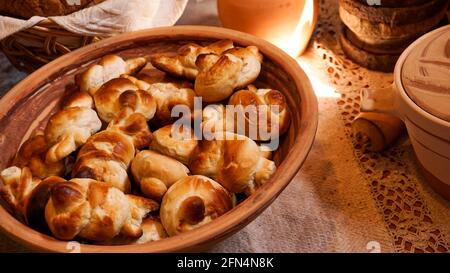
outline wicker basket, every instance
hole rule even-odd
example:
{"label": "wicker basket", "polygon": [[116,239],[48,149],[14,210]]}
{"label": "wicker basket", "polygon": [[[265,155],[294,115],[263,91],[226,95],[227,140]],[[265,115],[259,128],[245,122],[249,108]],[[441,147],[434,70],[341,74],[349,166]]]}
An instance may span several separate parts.
{"label": "wicker basket", "polygon": [[31,28],[18,32],[0,41],[1,48],[10,61],[17,69],[30,73],[47,63],[67,53],[89,44],[96,42],[100,38],[91,36],[85,36],[70,32],[47,18]]}

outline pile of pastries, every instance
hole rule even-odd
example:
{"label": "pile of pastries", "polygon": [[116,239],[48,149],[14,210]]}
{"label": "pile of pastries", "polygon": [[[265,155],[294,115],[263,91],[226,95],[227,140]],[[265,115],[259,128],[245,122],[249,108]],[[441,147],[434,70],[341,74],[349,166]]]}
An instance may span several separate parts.
{"label": "pile of pastries", "polygon": [[[60,111],[51,116],[43,132],[38,132],[22,144],[10,167],[1,172],[0,192],[16,216],[33,228],[61,240],[77,240],[88,243],[112,245],[146,243],[194,229],[210,222],[232,209],[239,201],[252,194],[274,174],[277,165],[271,160],[272,153],[266,149],[261,136],[237,132],[226,114],[225,105],[256,105],[258,110],[266,109],[268,118],[278,129],[274,134],[278,138],[288,130],[290,123],[290,114],[284,94],[274,89],[259,89],[252,85],[260,74],[263,57],[256,46],[238,47],[227,39],[204,46],[190,43],[182,46],[176,53],[164,53],[145,58],[124,59],[115,55],[105,56],[77,76],[75,81],[79,88],[65,99]],[[194,101],[197,96],[204,100],[200,113],[201,127],[215,128],[211,134],[221,137],[207,139],[196,136],[193,128],[174,127],[177,120],[172,114],[173,107],[181,106],[194,112],[187,119],[195,119]],[[271,112],[273,105],[278,107],[279,111]]]}

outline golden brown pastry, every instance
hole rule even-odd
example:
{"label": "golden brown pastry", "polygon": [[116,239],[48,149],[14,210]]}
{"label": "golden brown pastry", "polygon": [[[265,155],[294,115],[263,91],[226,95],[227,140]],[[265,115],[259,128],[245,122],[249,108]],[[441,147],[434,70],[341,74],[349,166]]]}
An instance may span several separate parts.
{"label": "golden brown pastry", "polygon": [[233,48],[233,42],[229,40],[222,40],[204,47],[193,43],[187,44],[179,48],[177,54],[173,56],[167,55],[160,55],[156,56],[151,59],[151,63],[157,68],[178,77],[184,77],[191,80],[195,79],[198,73],[198,68],[196,62],[199,55],[204,54],[214,54],[219,55],[223,52],[229,49]]}
{"label": "golden brown pastry", "polygon": [[157,105],[155,100],[152,95],[145,91],[140,89],[128,79],[124,78],[115,78],[102,85],[93,96],[95,104],[99,116],[104,122],[109,122],[115,118],[125,108],[131,108],[135,113],[140,113],[148,120],[152,119],[155,114]]}
{"label": "golden brown pastry", "polygon": [[218,182],[232,193],[239,193],[244,192],[248,195],[252,193],[269,179],[276,169],[274,162],[263,157],[257,144],[252,140],[244,136],[235,134],[228,132],[217,132],[213,141],[204,140],[200,141],[189,162],[189,168],[193,174],[205,175],[213,179]]}
{"label": "golden brown pastry", "polygon": [[116,55],[107,55],[100,59],[100,61],[96,64],[91,65],[88,69],[79,76],[78,81],[79,86],[81,91],[86,92],[93,96],[100,87],[107,82],[124,74],[131,74],[135,73],[145,66],[146,62],[146,58],[135,58],[127,60],[124,60],[120,57]]}
{"label": "golden brown pastry", "polygon": [[75,151],[86,142],[89,137],[101,129],[102,124],[95,111],[91,109],[92,105],[92,100],[89,95],[77,93],[71,96],[67,102],[66,100],[65,108],[55,114],[50,118],[44,131],[45,139],[49,148],[45,159],[46,163],[55,163],[60,161]]}
{"label": "golden brown pastry", "polygon": [[201,128],[206,139],[212,133],[224,131],[235,132],[235,113],[228,111],[228,116],[227,111],[225,106],[221,104],[212,104],[205,107],[202,112],[202,119]]}
{"label": "golden brown pastry", "polygon": [[156,114],[151,123],[159,126],[168,124],[173,122],[178,117],[171,117],[173,106],[186,106],[191,112],[194,108],[194,101],[195,93],[192,87],[192,85],[182,81],[167,78],[162,82],[157,82],[158,79],[153,79],[149,76],[145,74],[140,79],[127,75],[120,76],[129,80],[135,84],[139,89],[144,90],[151,94],[156,99],[157,105]]}
{"label": "golden brown pastry", "polygon": [[133,109],[126,107],[128,108],[123,109],[119,115],[110,122],[107,128],[108,131],[115,131],[123,134],[127,136],[133,143],[135,148],[139,150],[145,148],[146,148],[150,145],[152,138],[152,134],[146,120],[145,116],[140,113],[134,113]]}
{"label": "golden brown pastry", "polygon": [[252,83],[258,77],[261,70],[261,63],[263,58],[256,46],[250,46],[246,48],[233,48],[222,53],[222,55],[208,54],[202,55],[198,57],[196,63],[199,68],[199,72],[195,81],[195,93],[200,96],[207,102],[219,102],[229,97],[235,89],[242,88]]}
{"label": "golden brown pastry", "polygon": [[85,8],[86,7],[91,4],[96,4],[101,2],[105,0],[87,0],[71,1],[77,3],[78,4],[71,4],[69,0],[1,0],[0,3],[0,14],[4,15],[8,15],[27,19],[33,16],[41,16],[45,17],[52,16],[60,16],[69,14]]}
{"label": "golden brown pastry", "polygon": [[163,199],[161,206],[160,213],[161,221],[167,233],[171,236],[197,228],[210,222],[231,210],[233,205],[232,200],[232,195],[223,187],[218,183],[204,176],[196,175],[183,178],[170,187]]}
{"label": "golden brown pastry", "polygon": [[171,117],[172,107],[179,105],[184,105],[188,107],[188,109],[193,110],[195,93],[191,85],[176,80],[172,81],[156,82],[154,81],[158,79],[152,79],[147,74],[138,79],[132,76],[123,75],[122,77],[129,79],[131,81],[142,90],[144,90],[151,94],[156,99],[157,105],[157,110],[154,119],[151,121],[159,126],[170,123],[175,119]]}
{"label": "golden brown pastry", "polygon": [[16,214],[20,216],[24,214],[25,203],[29,195],[32,191],[42,180],[32,176],[30,169],[26,167],[20,168],[14,166],[3,170],[0,174],[1,181],[0,186],[0,193],[3,198],[13,210]]}
{"label": "golden brown pastry", "polygon": [[64,174],[65,168],[63,161],[52,162],[50,163],[45,162],[45,158],[48,150],[48,146],[44,135],[37,135],[24,142],[16,155],[14,162],[14,165],[21,168],[25,167],[29,168],[33,176],[43,179],[52,176],[59,176]]}
{"label": "golden brown pastry", "polygon": [[64,99],[63,108],[80,107],[88,108],[93,109],[94,107],[94,101],[92,97],[89,93],[80,91],[76,91],[68,95],[68,96],[65,100]]}
{"label": "golden brown pastry", "polygon": [[27,225],[39,231],[47,234],[51,234],[46,221],[45,216],[45,207],[48,202],[52,188],[59,183],[66,182],[66,180],[60,177],[56,176],[52,176],[43,180],[39,183],[33,189],[27,197],[24,204],[24,214]]}
{"label": "golden brown pastry", "polygon": [[198,139],[195,139],[194,131],[189,127],[186,132],[183,132],[183,128],[188,128],[179,126],[179,130],[176,130],[174,125],[168,125],[155,131],[153,135],[153,139],[151,144],[151,148],[156,151],[162,154],[173,158],[179,161],[184,164],[188,164],[192,153],[195,149],[198,143]]}
{"label": "golden brown pastry", "polygon": [[127,136],[118,132],[106,130],[93,135],[79,151],[75,164],[72,171],[72,177],[77,178],[88,178],[104,182],[117,188],[126,193],[130,192],[130,182],[127,171],[130,164],[135,155],[135,149],[133,144]]}
{"label": "golden brown pastry", "polygon": [[[244,107],[243,111],[236,111],[235,120],[235,124],[236,132],[245,132],[245,135],[255,140],[268,140],[272,138],[276,138],[283,134],[288,130],[290,123],[290,112],[284,95],[279,91],[271,89],[257,89],[253,86],[249,86],[247,90],[241,90],[233,94],[229,101],[229,105],[240,106]],[[245,128],[240,128],[238,121],[240,119],[245,120]]]}
{"label": "golden brown pastry", "polygon": [[158,209],[158,204],[151,200],[136,196],[130,195],[126,195],[119,190],[106,184],[89,179],[72,179],[71,181],[60,183],[54,186],[51,191],[50,198],[45,209],[45,217],[49,227],[55,237],[62,240],[71,240],[76,237],[94,241],[103,241],[110,240],[120,234],[130,237],[139,238],[143,233],[141,226],[143,218],[149,213]]}
{"label": "golden brown pastry", "polygon": [[156,83],[151,85],[147,91],[156,99],[157,103],[157,109],[154,122],[163,125],[170,123],[177,119],[179,117],[171,117],[172,111],[175,106],[181,105],[186,107],[192,111],[194,108],[194,103],[195,93],[193,89],[174,83]]}
{"label": "golden brown pastry", "polygon": [[121,235],[117,236],[111,240],[107,241],[101,242],[101,244],[108,245],[117,245],[144,244],[150,242],[157,241],[168,237],[168,236],[159,218],[150,216],[151,217],[145,218],[142,222],[141,227],[143,231],[142,236],[137,239],[128,237]]}
{"label": "golden brown pastry", "polygon": [[160,202],[167,190],[171,186],[177,181],[189,175],[189,169],[184,165],[174,159],[150,150],[139,152],[132,162],[131,169],[134,179],[139,186],[144,196]]}
{"label": "golden brown pastry", "polygon": [[259,148],[260,150],[261,156],[267,159],[272,160],[273,156],[273,152],[271,148],[267,145],[263,144],[259,144]]}

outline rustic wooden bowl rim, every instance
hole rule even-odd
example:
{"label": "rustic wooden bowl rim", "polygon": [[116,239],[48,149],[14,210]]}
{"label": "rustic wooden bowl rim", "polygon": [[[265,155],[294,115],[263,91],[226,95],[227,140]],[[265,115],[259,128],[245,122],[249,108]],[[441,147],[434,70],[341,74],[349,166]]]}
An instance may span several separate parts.
{"label": "rustic wooden bowl rim", "polygon": [[[230,39],[241,45],[257,45],[264,55],[279,65],[292,79],[301,97],[301,124],[292,147],[290,151],[281,164],[272,179],[254,194],[218,220],[189,232],[185,233],[159,241],[138,245],[104,246],[81,244],[81,252],[175,252],[203,245],[208,241],[217,241],[230,235],[254,219],[254,215],[258,215],[276,198],[295,176],[305,160],[311,148],[316,134],[318,119],[317,101],[310,83],[306,75],[295,60],[274,45],[248,34],[223,28],[200,26],[175,26],[157,28],[123,34],[97,42],[63,56],[39,69],[18,84],[0,100],[0,117],[4,117],[15,103],[21,92],[27,94],[37,89],[29,90],[35,86],[44,86],[46,76],[55,74],[74,63],[91,61],[84,59],[90,51],[100,48],[113,47],[129,43],[138,38],[153,37],[169,38],[175,36],[180,39],[204,38],[209,39]],[[49,236],[40,233],[23,224],[12,216],[4,207],[0,206],[0,229],[12,238],[21,243],[36,250],[58,252],[70,252],[67,248],[67,242],[57,240]]]}

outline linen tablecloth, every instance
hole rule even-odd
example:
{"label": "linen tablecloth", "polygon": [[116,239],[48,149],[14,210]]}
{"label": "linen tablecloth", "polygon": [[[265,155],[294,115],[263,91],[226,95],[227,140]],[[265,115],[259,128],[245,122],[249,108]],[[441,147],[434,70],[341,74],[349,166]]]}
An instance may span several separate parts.
{"label": "linen tablecloth", "polygon": [[[314,36],[306,53],[298,61],[309,75],[319,100],[319,125],[316,140],[304,166],[277,200],[253,222],[233,236],[212,248],[211,252],[448,252],[450,248],[450,203],[434,193],[418,170],[417,162],[410,143],[406,136],[388,151],[381,153],[365,153],[353,140],[350,123],[359,112],[360,90],[364,88],[382,87],[392,83],[393,74],[377,73],[361,68],[345,58],[338,42],[340,26],[337,0],[321,0],[318,24]],[[184,14],[177,24],[193,24],[218,25],[216,3],[212,0],[190,1]],[[4,93],[24,76],[11,67],[4,56],[0,54],[0,93]],[[0,234],[0,252],[21,252],[29,250]]]}

